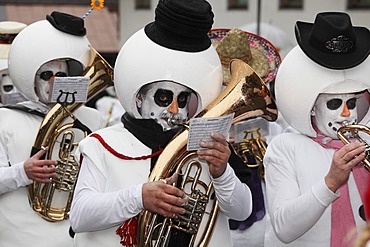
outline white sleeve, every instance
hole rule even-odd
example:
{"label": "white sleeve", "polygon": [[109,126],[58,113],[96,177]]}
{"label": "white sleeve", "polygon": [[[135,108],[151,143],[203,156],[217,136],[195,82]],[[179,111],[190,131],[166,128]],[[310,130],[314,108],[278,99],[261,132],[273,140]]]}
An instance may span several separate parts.
{"label": "white sleeve", "polygon": [[0,195],[9,192],[14,191],[21,187],[26,186],[31,183],[32,183],[32,180],[28,179],[24,169],[24,162],[22,162],[15,164],[9,165],[7,156],[5,150],[2,143],[0,143]]}
{"label": "white sleeve", "polygon": [[244,220],[248,218],[252,211],[252,197],[251,192],[248,186],[240,181],[235,174],[234,170],[228,165],[223,175],[216,179],[212,179],[215,191],[215,193],[219,203],[221,211],[224,214],[228,217],[237,220]]}
{"label": "white sleeve", "polygon": [[84,156],[77,183],[74,194],[70,215],[70,220],[72,228],[75,232],[86,232],[106,229],[120,224],[126,220],[135,216],[143,210],[142,199],[142,184],[138,184],[127,188],[112,192],[104,192],[104,188],[106,179],[89,158]]}
{"label": "white sleeve", "polygon": [[[285,146],[280,142],[274,144],[270,143],[268,152],[264,158],[264,163],[266,171],[266,191],[268,206],[268,210],[271,220],[272,225],[277,237],[284,243],[289,243],[297,239],[314,226],[320,218],[326,209],[339,195],[334,193],[326,186],[324,179],[319,181],[311,187],[311,189],[302,194],[296,180],[295,172],[289,158],[285,157],[280,147]],[[276,143],[277,138],[273,139]]]}
{"label": "white sleeve", "polygon": [[24,162],[19,162],[21,163],[13,164],[12,166],[4,167],[0,167],[0,194],[2,194],[13,191],[32,183],[32,180],[28,179],[24,169]]}

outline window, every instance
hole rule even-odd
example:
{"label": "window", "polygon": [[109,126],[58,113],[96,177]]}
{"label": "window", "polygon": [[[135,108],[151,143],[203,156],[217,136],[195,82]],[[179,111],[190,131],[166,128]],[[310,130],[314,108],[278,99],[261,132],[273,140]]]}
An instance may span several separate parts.
{"label": "window", "polygon": [[347,0],[347,8],[350,9],[369,9],[370,7],[370,0]]}
{"label": "window", "polygon": [[248,8],[248,0],[228,0],[227,4],[228,4],[227,8],[229,9],[227,10],[238,10],[242,9],[243,10],[247,10]]}
{"label": "window", "polygon": [[151,7],[151,0],[135,0],[135,9],[150,9]]}
{"label": "window", "polygon": [[279,7],[281,9],[302,9],[303,7],[303,0],[280,0]]}

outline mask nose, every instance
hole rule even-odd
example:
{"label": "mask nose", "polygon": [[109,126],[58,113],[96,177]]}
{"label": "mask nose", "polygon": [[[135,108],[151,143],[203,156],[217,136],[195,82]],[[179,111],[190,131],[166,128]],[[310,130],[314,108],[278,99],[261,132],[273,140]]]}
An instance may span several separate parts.
{"label": "mask nose", "polygon": [[343,111],[342,109],[341,116],[345,117],[349,117],[350,115],[350,111],[349,110],[346,102],[344,102]]}
{"label": "mask nose", "polygon": [[51,84],[56,76],[54,74],[52,77],[50,77],[49,81],[48,79],[48,84]]}
{"label": "mask nose", "polygon": [[178,101],[177,103],[177,98],[174,98],[174,99],[168,108],[168,111],[174,114],[178,114],[179,110]]}

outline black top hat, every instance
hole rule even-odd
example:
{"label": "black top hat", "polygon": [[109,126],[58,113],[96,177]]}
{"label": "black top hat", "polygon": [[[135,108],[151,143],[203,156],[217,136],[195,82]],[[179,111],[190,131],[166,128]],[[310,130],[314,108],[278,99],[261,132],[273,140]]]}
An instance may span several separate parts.
{"label": "black top hat", "polygon": [[82,36],[86,35],[86,30],[84,26],[84,21],[82,18],[68,14],[55,11],[48,15],[47,14],[46,19],[57,29],[63,32],[74,35],[78,36]]}
{"label": "black top hat", "polygon": [[145,26],[145,33],[152,41],[164,47],[171,49],[188,52],[197,52],[205,50],[210,47],[211,43],[207,33],[212,27],[214,15],[210,4],[204,0],[159,0],[158,4],[155,11],[155,21]]}
{"label": "black top hat", "polygon": [[370,48],[370,31],[365,27],[356,27],[352,26],[351,20],[348,14],[339,12],[326,12],[317,14],[314,24],[298,21],[295,26],[295,31],[297,42],[306,55],[319,64],[327,68],[334,69],[346,69],[354,67],[361,63],[369,56]]}

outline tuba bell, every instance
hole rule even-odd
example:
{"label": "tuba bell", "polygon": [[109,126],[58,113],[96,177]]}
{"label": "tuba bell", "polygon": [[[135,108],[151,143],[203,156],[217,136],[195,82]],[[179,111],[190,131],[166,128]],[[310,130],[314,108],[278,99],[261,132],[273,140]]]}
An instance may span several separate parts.
{"label": "tuba bell", "polygon": [[[79,142],[90,133],[90,130],[73,115],[73,112],[84,104],[75,102],[75,103],[65,105],[57,103],[48,111],[41,124],[33,146],[33,150],[31,155],[42,149],[46,150],[45,159],[57,160],[56,172],[50,183],[41,183],[35,181],[28,186],[28,196],[31,207],[44,219],[50,221],[61,221],[68,218],[75,185],[79,171],[79,165],[78,160],[74,153],[77,148]],[[83,73],[83,76],[88,76],[90,80],[88,87],[87,101],[106,88],[113,85],[113,69],[95,49],[91,47],[90,61]]]}
{"label": "tuba bell", "polygon": [[369,144],[360,136],[360,132],[370,135],[370,129],[368,126],[357,124],[349,124],[345,121],[342,126],[338,129],[337,134],[337,135],[345,144],[349,144],[351,141],[351,139],[354,139],[360,142],[365,144],[365,159],[362,161],[364,164],[365,169],[369,172],[370,172],[370,148]]}
{"label": "tuba bell", "polygon": [[[188,212],[175,218],[166,218],[143,209],[139,216],[137,241],[139,246],[167,246],[170,240],[172,232],[179,231],[188,235],[188,246],[208,246],[218,218],[219,208],[217,200],[210,197],[214,191],[212,182],[207,174],[208,165],[197,158],[196,151],[186,151],[186,147],[189,133],[188,129],[184,128],[173,138],[165,148],[159,157],[149,177],[149,181],[155,181],[169,177],[174,173],[178,173],[181,181],[176,186],[183,190],[189,199],[189,203],[185,208]],[[277,117],[277,111],[275,103],[270,96],[269,92],[262,79],[242,60],[234,59],[230,64],[232,78],[229,84],[213,102],[209,106],[199,113],[196,117],[203,118],[222,116],[234,113],[233,123],[252,117],[260,116],[269,121],[275,121]]]}

